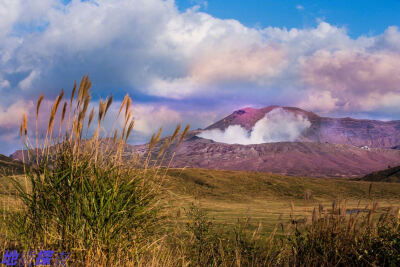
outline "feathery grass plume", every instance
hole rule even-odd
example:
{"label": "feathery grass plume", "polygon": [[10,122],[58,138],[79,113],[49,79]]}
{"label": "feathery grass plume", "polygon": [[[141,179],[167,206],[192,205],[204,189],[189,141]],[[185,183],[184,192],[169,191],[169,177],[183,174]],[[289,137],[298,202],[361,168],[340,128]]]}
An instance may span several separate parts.
{"label": "feathery grass plume", "polygon": [[37,102],[36,111],[36,116],[37,118],[39,114],[39,110],[42,102],[44,98],[44,96],[42,95],[40,95]]}
{"label": "feathery grass plume", "polygon": [[130,95],[126,94],[122,102],[118,113],[118,118],[121,112],[128,100],[129,96]]}
{"label": "feathery grass plume", "polygon": [[128,114],[125,119],[124,127],[125,129],[128,125],[128,123],[130,120],[132,112],[130,111],[129,110]]}
{"label": "feathery grass plume", "polygon": [[129,124],[125,140],[126,143],[134,126],[134,120],[131,120],[130,124]]}
{"label": "feathery grass plume", "polygon": [[86,98],[88,96],[90,88],[91,88],[92,84],[91,79],[90,81],[89,77],[88,75],[84,85],[83,94],[83,98]]}
{"label": "feathery grass plume", "polygon": [[78,82],[74,81],[73,87],[70,100],[70,104],[71,106],[75,95],[75,92],[77,87],[77,83]]}
{"label": "feathery grass plume", "polygon": [[157,158],[159,158],[163,153],[167,146],[169,142],[170,141],[166,138],[163,143],[163,145],[162,145],[160,150],[157,155]]}
{"label": "feathery grass plume", "polygon": [[127,116],[128,115],[131,104],[131,102],[132,102],[130,97],[129,96],[126,103],[125,116],[126,118]]}
{"label": "feathery grass plume", "polygon": [[105,112],[105,115],[108,111],[108,110],[110,107],[113,101],[113,96],[110,96],[107,101],[107,105],[106,106],[104,114]]}
{"label": "feathery grass plume", "polygon": [[100,124],[103,118],[105,112],[106,106],[105,101],[104,103],[102,99],[99,100],[99,105],[98,120],[98,124]]}
{"label": "feathery grass plume", "polygon": [[169,144],[170,145],[171,145],[177,136],[180,130],[181,126],[182,125],[178,124],[175,130],[170,139]]}
{"label": "feathery grass plume", "polygon": [[151,137],[148,147],[149,153],[148,151],[149,155],[151,151],[155,144],[155,137],[156,137],[154,133]]}
{"label": "feathery grass plume", "polygon": [[156,136],[155,137],[155,143],[158,143],[159,142],[162,131],[162,127],[160,128],[159,129]]}
{"label": "feathery grass plume", "polygon": [[92,108],[90,113],[89,116],[87,127],[88,128],[89,128],[93,119],[95,110],[93,109],[95,108]]}
{"label": "feathery grass plume", "polygon": [[188,132],[190,128],[190,124],[187,124],[187,125],[182,133],[178,142],[178,146],[179,146]]}
{"label": "feathery grass plume", "polygon": [[68,105],[66,101],[64,101],[62,112],[60,125],[61,124],[62,126],[65,117],[67,106]]}
{"label": "feathery grass plume", "polygon": [[88,79],[88,76],[86,75],[84,75],[81,80],[78,90],[77,98],[78,100],[78,107],[80,102],[81,103],[83,101],[84,97],[84,91],[83,93],[85,86],[86,88],[86,83]]}
{"label": "feathery grass plume", "polygon": [[131,113],[131,112],[130,110],[128,114],[125,118],[124,126],[123,129],[121,139],[126,139],[126,134],[128,129],[127,129],[129,121],[130,121]]}
{"label": "feathery grass plume", "polygon": [[60,122],[59,126],[59,130],[58,139],[60,139],[62,130],[62,128],[65,117],[67,106],[67,101],[64,101],[62,110]]}
{"label": "feathery grass plume", "polygon": [[53,129],[54,121],[58,107],[62,98],[64,94],[64,90],[61,90],[60,94],[59,94],[54,103],[51,110],[49,122],[47,132],[51,135]]}
{"label": "feathery grass plume", "polygon": [[27,133],[27,117],[25,113],[23,115],[23,125],[22,123],[23,127],[24,134],[26,137]]}
{"label": "feathery grass plume", "polygon": [[82,133],[83,125],[84,121],[86,117],[87,110],[91,99],[91,97],[90,95],[86,95],[83,106],[80,112],[79,111],[78,120],[79,132]]}
{"label": "feathery grass plume", "polygon": [[89,94],[88,94],[85,96],[84,103],[83,107],[82,112],[84,115],[84,117],[86,117],[86,113],[91,99],[91,95]]}

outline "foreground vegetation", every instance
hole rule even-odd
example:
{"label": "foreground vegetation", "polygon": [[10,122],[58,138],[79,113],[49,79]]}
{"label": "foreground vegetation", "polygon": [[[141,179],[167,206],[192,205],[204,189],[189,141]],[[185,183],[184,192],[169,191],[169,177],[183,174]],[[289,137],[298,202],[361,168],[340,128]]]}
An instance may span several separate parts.
{"label": "foreground vegetation", "polygon": [[[126,96],[119,110],[121,129],[116,125],[109,136],[103,129],[103,121],[112,102],[111,97],[99,103],[98,111],[90,110],[90,80],[84,76],[79,87],[75,86],[70,100],[62,102],[63,92],[57,98],[50,113],[48,127],[44,139],[40,139],[36,123],[36,139],[31,140],[25,116],[20,131],[21,139],[29,152],[26,156],[25,175],[1,177],[0,254],[8,250],[30,251],[51,250],[72,252],[68,264],[74,266],[330,266],[396,266],[400,265],[399,206],[400,184],[372,183],[356,181],[303,178],[246,172],[215,171],[194,169],[168,169],[162,153],[181,142],[188,130],[178,127],[172,136],[166,139],[155,158],[134,154],[131,159],[122,158],[123,148],[133,128],[130,97]],[[161,130],[149,142],[149,152],[160,139]],[[37,117],[43,97],[39,97],[37,108]],[[54,125],[59,117],[59,127]],[[61,114],[57,117],[59,106]]]}

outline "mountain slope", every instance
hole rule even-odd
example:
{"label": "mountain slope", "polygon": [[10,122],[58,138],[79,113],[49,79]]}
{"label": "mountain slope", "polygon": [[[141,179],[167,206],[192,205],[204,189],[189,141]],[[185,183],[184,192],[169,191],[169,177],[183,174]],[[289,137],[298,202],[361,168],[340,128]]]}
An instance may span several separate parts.
{"label": "mountain slope", "polygon": [[[294,142],[286,142],[264,143],[251,145],[229,144],[216,142],[197,136],[201,133],[208,130],[217,129],[223,130],[232,125],[239,125],[250,131],[257,122],[270,112],[280,107],[272,106],[261,109],[245,108],[234,112],[230,115],[204,129],[189,132],[177,150],[173,146],[171,152],[165,159],[166,166],[173,156],[171,167],[184,167],[212,169],[258,171],[298,176],[331,177],[358,177],[392,166],[400,166],[400,150],[391,148],[400,146],[400,121],[391,121],[387,122],[372,120],[360,120],[349,118],[327,118],[298,108],[288,107],[281,108],[286,112],[307,118],[310,122],[309,127],[302,131]],[[133,146],[126,146],[124,155],[126,159],[131,158],[133,152],[146,155],[147,145],[137,145]],[[15,159],[21,159],[22,152],[18,151],[11,156]],[[163,139],[153,150],[155,157],[163,142]]]}
{"label": "mountain slope", "polygon": [[184,141],[178,149],[172,164],[173,167],[185,167],[230,170],[246,170],[267,172],[299,176],[330,177],[354,177],[364,175],[373,171],[385,168],[389,165],[396,165],[400,164],[400,151],[389,149],[374,149],[366,150],[354,146],[338,144],[331,144],[312,142],[287,142],[271,143],[252,145],[234,145],[219,143],[196,137]]}
{"label": "mountain slope", "polygon": [[0,176],[4,175],[15,174],[19,174],[23,173],[23,167],[22,163],[4,155],[0,154]]}
{"label": "mountain slope", "polygon": [[[318,116],[317,114],[293,107],[286,107],[270,106],[261,109],[245,108],[236,111],[219,121],[198,132],[192,132],[177,150],[172,166],[177,167],[188,167],[214,169],[258,171],[301,176],[328,177],[359,177],[375,171],[400,164],[400,150],[391,148],[400,144],[400,121],[390,121],[386,122],[373,120],[360,120],[349,118],[331,118]],[[283,142],[246,145],[221,143],[195,136],[200,132],[215,129],[223,130],[232,125],[240,125],[248,131],[252,130],[255,124],[267,114],[278,108],[296,116],[300,116],[309,119],[310,127],[303,131],[294,142]]]}
{"label": "mountain slope", "polygon": [[397,167],[394,167],[378,171],[368,174],[361,178],[360,180],[366,181],[383,182],[396,182],[400,183],[400,166],[395,166]]}
{"label": "mountain slope", "polygon": [[[347,144],[357,146],[366,146],[376,148],[390,148],[400,145],[400,120],[392,121],[361,120],[350,118],[332,118],[319,116],[314,113],[293,107],[282,107],[281,109],[293,114],[302,116],[310,120],[311,126],[298,137],[297,141],[329,143],[338,144]],[[206,130],[215,129],[219,129],[223,130],[232,125],[239,125],[250,131],[258,120],[262,119],[267,114],[273,110],[279,108],[278,106],[270,106],[261,109],[247,108],[241,109],[234,112],[230,115],[219,121],[205,128]]]}

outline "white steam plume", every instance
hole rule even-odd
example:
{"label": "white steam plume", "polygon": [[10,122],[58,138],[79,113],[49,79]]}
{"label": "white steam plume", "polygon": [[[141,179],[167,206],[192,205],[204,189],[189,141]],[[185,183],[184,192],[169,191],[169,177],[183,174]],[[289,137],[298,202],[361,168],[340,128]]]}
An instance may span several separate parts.
{"label": "white steam plume", "polygon": [[294,114],[279,108],[277,108],[266,114],[265,117],[256,122],[256,123],[250,132],[239,125],[232,125],[223,130],[217,129],[207,130],[199,134],[198,136],[206,139],[210,139],[217,142],[232,144],[256,144],[289,141],[295,141],[305,129],[309,128],[311,124],[309,120],[303,116]]}

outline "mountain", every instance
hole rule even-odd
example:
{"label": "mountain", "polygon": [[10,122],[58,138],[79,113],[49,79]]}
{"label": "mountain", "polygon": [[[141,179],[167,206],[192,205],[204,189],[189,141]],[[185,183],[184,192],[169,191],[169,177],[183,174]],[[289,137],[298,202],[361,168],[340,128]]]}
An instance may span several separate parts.
{"label": "mountain", "polygon": [[181,144],[177,151],[171,167],[182,167],[216,169],[229,170],[246,170],[276,173],[287,175],[300,176],[329,177],[357,177],[371,172],[377,170],[385,168],[389,165],[395,165],[400,164],[400,151],[391,149],[374,148],[367,150],[353,146],[342,144],[331,144],[312,142],[288,142],[270,143],[253,145],[223,144],[200,138],[196,137],[186,140]]}
{"label": "mountain", "polygon": [[[392,166],[400,165],[400,150],[396,149],[400,142],[400,121],[361,120],[350,118],[336,118],[322,117],[314,113],[294,107],[286,107],[271,106],[260,109],[246,108],[238,110],[221,120],[207,127],[203,130],[191,132],[178,149],[172,163],[172,167],[183,167],[234,170],[245,170],[258,171],[300,176],[329,177],[359,177],[374,171],[380,170]],[[287,113],[304,118],[309,121],[309,127],[302,131],[294,142],[278,142],[246,145],[221,143],[199,137],[197,135],[213,129],[225,130],[230,126],[239,125],[249,131],[267,114],[279,108]]]}
{"label": "mountain", "polygon": [[[170,167],[181,167],[231,170],[258,171],[297,176],[330,177],[360,177],[372,172],[400,165],[400,121],[359,120],[350,118],[336,118],[322,117],[314,113],[293,107],[286,107],[271,106],[260,109],[246,108],[235,111],[225,118],[203,129],[189,132],[178,148],[172,147],[165,160],[166,164],[173,157]],[[239,125],[244,128],[244,132],[250,132],[261,119],[282,110],[292,118],[302,118],[302,122],[307,121],[307,127],[303,129],[295,139],[290,142],[272,142],[246,145],[222,143],[200,137],[206,132],[219,129],[221,133],[230,126]],[[133,152],[146,155],[147,145],[125,146],[124,157],[131,158]],[[18,151],[11,156],[15,159],[21,159],[22,151]],[[160,148],[163,140],[153,149],[155,156]],[[282,118],[283,129],[292,127],[292,124],[285,125]],[[267,130],[274,132],[276,125],[270,129],[267,124]]]}
{"label": "mountain", "polygon": [[357,146],[366,146],[374,148],[392,148],[400,145],[400,120],[390,121],[366,120],[360,120],[347,117],[345,118],[337,118],[321,117],[314,113],[310,112],[294,107],[286,107],[271,106],[260,109],[246,108],[238,110],[221,120],[205,128],[206,130],[215,129],[219,129],[223,130],[232,125],[239,125],[250,131],[257,122],[270,112],[279,108],[293,114],[302,116],[310,121],[311,126],[298,137],[297,141],[308,142],[314,142],[340,144],[347,144]]}
{"label": "mountain", "polygon": [[0,154],[0,176],[4,175],[15,174],[19,174],[23,173],[23,164],[19,161],[13,159],[4,155]]}
{"label": "mountain", "polygon": [[359,180],[361,180],[365,181],[384,182],[400,182],[400,166],[396,166],[396,167],[389,168],[371,173],[366,175]]}

